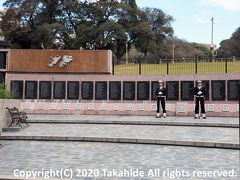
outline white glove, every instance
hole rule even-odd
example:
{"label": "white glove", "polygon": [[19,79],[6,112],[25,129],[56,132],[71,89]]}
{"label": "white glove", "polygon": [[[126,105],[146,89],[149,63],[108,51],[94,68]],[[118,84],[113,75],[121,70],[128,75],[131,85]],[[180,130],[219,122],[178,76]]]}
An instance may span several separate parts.
{"label": "white glove", "polygon": [[197,93],[200,95],[203,93],[200,91]]}
{"label": "white glove", "polygon": [[157,93],[160,95],[162,95],[162,92]]}

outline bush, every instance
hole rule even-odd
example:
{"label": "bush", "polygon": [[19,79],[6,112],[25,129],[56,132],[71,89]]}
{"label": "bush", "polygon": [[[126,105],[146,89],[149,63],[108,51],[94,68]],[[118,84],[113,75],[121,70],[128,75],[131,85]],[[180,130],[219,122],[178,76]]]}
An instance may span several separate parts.
{"label": "bush", "polygon": [[5,89],[5,88],[4,84],[0,84],[0,99],[10,99],[11,97],[11,93]]}

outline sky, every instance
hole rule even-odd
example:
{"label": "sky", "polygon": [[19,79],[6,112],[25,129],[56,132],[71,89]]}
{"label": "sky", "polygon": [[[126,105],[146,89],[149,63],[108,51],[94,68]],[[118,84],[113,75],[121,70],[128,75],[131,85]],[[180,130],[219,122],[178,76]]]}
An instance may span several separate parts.
{"label": "sky", "polygon": [[[174,35],[182,39],[192,42],[204,43],[211,44],[211,18],[214,17],[214,43],[218,45],[222,40],[230,38],[232,33],[240,26],[240,0],[136,0],[139,7],[150,7],[162,9],[166,14],[171,15],[175,19],[172,25],[174,29]],[[5,0],[0,0],[0,9],[3,9],[2,5]]]}
{"label": "sky", "polygon": [[218,45],[222,40],[230,38],[232,34],[240,25],[240,0],[136,0],[139,7],[150,7],[159,8],[163,10],[167,14],[172,16],[175,20],[172,24],[175,32],[174,33],[176,37],[192,42],[206,43],[209,44],[211,43],[211,18],[214,17],[214,43]]}

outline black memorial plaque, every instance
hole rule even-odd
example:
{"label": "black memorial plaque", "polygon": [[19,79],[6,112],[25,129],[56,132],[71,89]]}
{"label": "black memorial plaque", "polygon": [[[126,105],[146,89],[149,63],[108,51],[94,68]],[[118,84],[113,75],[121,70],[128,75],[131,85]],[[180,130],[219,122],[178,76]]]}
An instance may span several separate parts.
{"label": "black memorial plaque", "polygon": [[179,81],[168,81],[166,82],[166,86],[167,94],[166,99],[172,101],[178,101],[179,99]]}
{"label": "black memorial plaque", "polygon": [[225,84],[225,80],[213,80],[215,81],[211,81],[212,89],[212,100],[215,101],[224,101],[226,99],[225,86],[226,86]]}
{"label": "black memorial plaque", "polygon": [[0,69],[6,69],[6,53],[4,52],[0,52]]}
{"label": "black memorial plaque", "polygon": [[80,99],[79,98],[79,82],[77,81],[68,81],[67,84],[67,99],[72,100]]}
{"label": "black memorial plaque", "polygon": [[93,100],[93,82],[91,81],[84,81],[83,83],[82,81],[81,91],[81,95],[83,100]]}
{"label": "black memorial plaque", "polygon": [[38,84],[37,81],[26,81],[25,84],[25,99],[37,99],[37,92],[38,86],[37,88]]}
{"label": "black memorial plaque", "polygon": [[156,100],[157,99],[156,92],[156,91],[159,86],[159,82],[157,81],[152,81],[151,84],[151,98],[152,100]]}
{"label": "black memorial plaque", "polygon": [[149,87],[150,89],[150,83],[147,81],[140,81],[138,82],[137,83],[137,100],[149,100],[150,95],[149,94],[150,92]]}
{"label": "black memorial plaque", "polygon": [[127,81],[123,82],[123,100],[135,100],[135,82],[133,81]]}
{"label": "black memorial plaque", "polygon": [[3,84],[4,84],[5,80],[5,74],[6,73],[0,72],[0,83]]}
{"label": "black memorial plaque", "polygon": [[208,80],[203,80],[203,85],[206,89],[207,94],[205,96],[205,100],[209,101],[209,97],[210,91],[209,92],[210,87],[209,82]]}
{"label": "black memorial plaque", "polygon": [[119,81],[111,81],[113,82],[109,82],[109,100],[121,100],[121,82]]}
{"label": "black memorial plaque", "polygon": [[23,97],[23,81],[11,81],[10,90],[11,88],[11,94],[13,99],[22,99]]}
{"label": "black memorial plaque", "polygon": [[105,81],[100,81],[102,82],[98,81],[100,82],[95,82],[95,99],[98,100],[107,100],[107,82]]}
{"label": "black memorial plaque", "polygon": [[190,101],[194,100],[193,89],[194,91],[194,81],[181,81],[181,100],[186,101]]}
{"label": "black memorial plaque", "polygon": [[54,99],[65,99],[66,86],[66,82],[64,81],[55,81],[54,84],[53,95]]}
{"label": "black memorial plaque", "polygon": [[52,95],[52,82],[50,81],[40,81],[39,84],[39,99],[51,99]]}
{"label": "black memorial plaque", "polygon": [[239,99],[240,82],[240,80],[229,80],[228,83],[228,100],[231,101],[238,101]]}

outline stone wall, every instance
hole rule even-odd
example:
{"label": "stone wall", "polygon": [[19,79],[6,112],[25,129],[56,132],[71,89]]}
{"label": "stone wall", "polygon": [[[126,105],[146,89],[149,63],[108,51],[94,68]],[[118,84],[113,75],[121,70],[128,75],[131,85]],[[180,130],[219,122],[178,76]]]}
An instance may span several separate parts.
{"label": "stone wall", "polygon": [[[231,93],[229,81],[239,81],[239,74],[207,74],[185,75],[173,75],[151,76],[124,76],[102,75],[90,75],[70,74],[66,75],[60,74],[28,74],[8,73],[6,85],[9,90],[11,89],[11,81],[22,81],[21,98],[21,108],[28,113],[43,114],[114,114],[127,115],[131,114],[136,115],[154,115],[156,110],[156,102],[152,98],[151,92],[153,92],[151,84],[154,81],[163,80],[167,82],[170,81],[175,81],[179,82],[178,100],[167,100],[167,111],[169,115],[188,116],[192,116],[194,109],[194,98],[190,99],[185,99],[181,98],[182,94],[181,87],[181,82],[188,81],[194,82],[199,79],[209,81],[209,97],[206,101],[206,111],[209,116],[226,116],[237,117],[239,110],[238,100],[231,100],[228,94],[236,95],[237,88],[231,88],[234,93]],[[74,101],[67,98],[67,94],[68,90],[66,82],[70,82],[72,81],[76,81],[80,83],[85,82],[92,82],[92,98],[87,100],[80,97]],[[35,81],[37,85],[42,81],[48,81],[52,85],[50,89],[51,98],[43,100],[45,98],[39,98],[39,93],[40,89],[38,85],[32,92],[38,92],[35,99],[29,100],[24,100],[26,96],[26,81]],[[144,81],[150,83],[147,100],[139,100],[137,97],[138,91],[137,82],[142,82]],[[110,82],[119,82],[122,84],[121,97],[117,100],[112,100],[110,97],[110,90],[109,86]],[[123,84],[125,82],[135,82],[134,92],[135,96],[134,100],[124,99]],[[59,81],[65,82],[64,94],[64,98],[59,99],[54,97],[54,82]],[[213,92],[214,90],[212,82],[217,82],[215,81],[224,82],[224,86],[218,90],[224,93],[224,97],[220,99],[214,99]],[[97,88],[96,83],[99,83],[106,82],[107,85],[105,89],[107,98],[103,99],[99,99],[97,95],[96,96]],[[83,89],[80,86],[79,94],[81,94]],[[101,90],[98,94],[102,95]]]}
{"label": "stone wall", "polygon": [[[120,102],[98,101],[71,101],[59,100],[49,101],[39,100],[41,101],[35,100],[26,100],[21,102],[21,109],[28,113],[35,114],[73,114],[78,115],[85,114],[83,115],[92,114],[120,115],[155,115],[156,111],[156,102],[154,101],[123,102],[119,101]],[[207,102],[205,106],[206,110],[208,116],[236,117],[238,117],[239,107],[238,102],[226,102],[221,104],[217,102]],[[167,102],[166,106],[167,114],[177,116],[194,116],[194,101],[190,102]]]}
{"label": "stone wall", "polygon": [[[195,82],[200,79],[209,83],[206,83],[208,91],[208,98],[206,99],[209,103],[216,102],[220,104],[231,102],[237,102],[238,100],[237,96],[239,80],[239,74],[222,74],[200,75],[179,75],[157,76],[122,76],[102,75],[98,75],[56,74],[14,74],[8,73],[6,79],[7,89],[12,91],[12,94],[15,99],[35,99],[39,100],[41,99],[56,100],[60,99],[69,100],[73,99],[80,100],[105,100],[109,102],[112,100],[116,101],[126,101],[130,100],[134,103],[135,102],[154,100],[153,94],[155,85],[158,80],[164,80],[167,88],[169,83],[169,93],[171,97],[167,95],[167,99],[171,101],[184,102],[194,100],[192,91]],[[71,82],[78,83],[76,92],[74,89],[70,91],[67,84]],[[78,93],[77,97],[72,98],[68,97],[68,92],[75,93]],[[110,83],[120,83],[121,86],[110,86]],[[119,93],[115,90],[120,90],[120,93]],[[114,91],[109,88],[113,87]],[[118,93],[118,97],[114,96]]]}
{"label": "stone wall", "polygon": [[20,108],[20,102],[19,100],[7,99],[0,99],[0,132],[2,132],[2,128],[7,127],[10,123],[11,121],[10,116],[7,110],[6,111],[6,107],[11,107],[9,108],[15,107]]}

